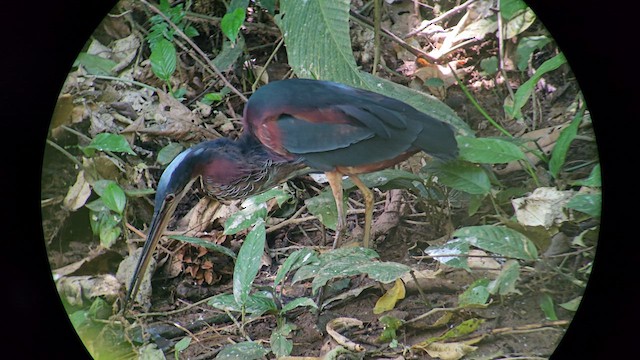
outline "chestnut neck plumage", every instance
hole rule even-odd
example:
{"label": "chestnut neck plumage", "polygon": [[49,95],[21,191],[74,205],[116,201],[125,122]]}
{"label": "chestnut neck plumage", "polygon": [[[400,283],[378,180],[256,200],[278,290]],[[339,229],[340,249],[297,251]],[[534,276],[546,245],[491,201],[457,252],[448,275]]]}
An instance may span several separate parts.
{"label": "chestnut neck plumage", "polygon": [[289,179],[308,172],[308,168],[298,159],[288,159],[274,153],[263,146],[250,134],[244,133],[238,140],[227,142],[221,145],[215,160],[218,164],[205,169],[201,176],[203,188],[207,191],[208,195],[218,199],[225,200],[238,199],[264,192]]}

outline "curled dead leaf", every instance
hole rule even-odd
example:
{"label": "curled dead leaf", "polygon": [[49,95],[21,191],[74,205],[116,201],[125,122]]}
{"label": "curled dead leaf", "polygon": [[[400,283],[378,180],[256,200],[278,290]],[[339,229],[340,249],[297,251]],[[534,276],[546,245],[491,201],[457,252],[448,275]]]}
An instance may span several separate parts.
{"label": "curled dead leaf", "polygon": [[85,179],[83,169],[77,173],[76,181],[72,187],[69,190],[63,201],[63,208],[70,211],[75,211],[80,208],[84,205],[91,194],[91,188],[89,182]]}

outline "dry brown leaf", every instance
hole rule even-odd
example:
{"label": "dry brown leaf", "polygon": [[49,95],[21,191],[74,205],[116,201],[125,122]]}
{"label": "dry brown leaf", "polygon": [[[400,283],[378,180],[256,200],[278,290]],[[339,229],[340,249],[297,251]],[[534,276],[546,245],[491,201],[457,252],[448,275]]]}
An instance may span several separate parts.
{"label": "dry brown leaf", "polygon": [[67,300],[68,303],[73,306],[82,306],[85,301],[89,302],[99,297],[103,297],[106,301],[113,302],[118,296],[120,291],[121,285],[117,278],[109,274],[101,275],[63,277],[57,281],[56,286],[60,296]]}
{"label": "dry brown leaf", "polygon": [[474,351],[477,350],[477,347],[468,345],[464,343],[455,342],[451,343],[434,342],[430,344],[424,349],[431,357],[436,358],[443,360],[457,360]]}
{"label": "dry brown leaf", "polygon": [[84,205],[91,194],[91,188],[89,182],[85,179],[83,169],[77,173],[76,181],[72,187],[69,190],[63,201],[63,208],[69,211],[75,211],[80,208]]}

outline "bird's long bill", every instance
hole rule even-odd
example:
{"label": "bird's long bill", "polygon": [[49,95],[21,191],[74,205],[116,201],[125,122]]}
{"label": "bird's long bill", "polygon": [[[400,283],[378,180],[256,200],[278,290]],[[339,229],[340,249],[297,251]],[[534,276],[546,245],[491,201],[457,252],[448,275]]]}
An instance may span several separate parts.
{"label": "bird's long bill", "polygon": [[124,306],[126,308],[128,304],[134,301],[147,268],[154,251],[175,209],[178,202],[175,199],[169,202],[165,201],[162,207],[159,211],[155,211],[148,235],[143,247],[141,254],[132,277],[128,293],[125,299]]}
{"label": "bird's long bill", "polygon": [[177,206],[184,195],[190,188],[193,181],[193,179],[181,189],[179,193],[169,200],[165,197],[160,207],[155,209],[154,214],[148,234],[131,280],[128,292],[124,302],[124,308],[126,309],[128,305],[134,301],[153,253]]}

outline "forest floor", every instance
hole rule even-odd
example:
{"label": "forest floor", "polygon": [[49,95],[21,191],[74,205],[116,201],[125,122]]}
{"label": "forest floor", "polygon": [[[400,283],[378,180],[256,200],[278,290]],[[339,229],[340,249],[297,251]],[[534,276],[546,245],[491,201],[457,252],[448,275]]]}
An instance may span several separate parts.
{"label": "forest floor", "polygon": [[[351,341],[366,349],[341,358],[392,359],[458,358],[450,353],[462,348],[466,359],[548,359],[561,340],[575,312],[556,305],[581,298],[597,240],[597,223],[567,222],[540,250],[539,261],[522,262],[516,291],[503,296],[493,296],[487,306],[459,307],[459,295],[478,279],[496,279],[505,261],[480,252],[471,271],[447,266],[426,255],[423,249],[448,242],[454,229],[488,223],[497,205],[485,202],[470,216],[468,199],[439,202],[426,201],[405,190],[375,191],[374,248],[381,260],[409,265],[417,277],[405,279],[406,296],[384,315],[403,321],[391,342],[379,340],[388,327],[373,310],[379,298],[390,288],[362,275],[332,281],[319,295],[311,293],[310,282],[284,282],[279,289],[286,301],[305,295],[324,305],[317,311],[298,307],[285,315],[293,345],[290,355],[321,358],[337,347],[336,337],[327,331],[337,318],[358,319],[360,327],[336,326]],[[45,155],[43,171],[43,224],[51,267],[60,278],[94,278],[116,274],[118,267],[143,240],[154,209],[149,193],[128,192],[127,210],[120,224],[122,228],[108,250],[92,230],[90,211],[84,204],[96,199],[95,193],[76,207],[67,200],[70,187],[79,183],[79,169],[84,169],[83,177],[115,178],[127,190],[155,188],[164,166],[155,162],[159,151],[171,141],[188,145],[219,134],[234,137],[241,132],[242,102],[235,96],[209,105],[194,101],[204,92],[216,92],[222,85],[210,85],[201,68],[180,48],[175,82],[186,85],[185,101],[171,116],[183,111],[192,122],[146,128],[140,121],[152,121],[151,110],[172,103],[137,85],[87,76],[86,69],[74,68],[62,92],[49,139],[65,151],[49,146]],[[268,313],[239,325],[241,320],[203,302],[213,295],[232,292],[234,261],[226,255],[174,240],[166,240],[159,249],[158,263],[148,304],[134,308],[128,317],[115,313],[119,302],[107,295],[107,307],[98,309],[86,288],[78,293],[72,289],[86,285],[59,285],[62,298],[87,347],[98,358],[128,358],[152,343],[173,358],[176,343],[187,335],[193,340],[178,356],[182,358],[199,359],[216,357],[222,346],[249,339],[269,347],[281,319]],[[499,72],[488,76],[480,61],[500,53],[497,36],[489,35],[451,53],[448,58],[459,61],[462,80],[480,106],[516,138],[535,131],[552,137],[573,119],[580,90],[567,64],[541,77],[530,103],[522,109],[527,121],[507,120],[502,107],[509,94],[506,83],[515,88],[528,78],[527,71],[507,70],[508,80]],[[268,231],[304,207],[304,199],[316,194],[325,186],[306,176],[289,184],[295,195],[283,209],[271,204],[266,234],[268,249],[253,287],[269,287],[288,254],[305,246],[323,252],[330,248],[333,233],[304,208],[297,220]],[[281,33],[271,17],[264,13],[247,20],[254,22],[243,30],[246,52],[252,60],[240,61],[226,75],[236,87],[250,91],[247,63],[263,65],[271,58],[267,71],[269,81],[291,76],[285,46],[274,52]],[[184,198],[170,225],[170,234],[190,234],[238,251],[246,233],[222,235],[224,221],[240,202],[216,208],[197,187]],[[400,84],[428,92],[419,74],[420,62],[398,51],[397,44],[383,37],[379,76]],[[450,85],[434,94],[452,108],[479,137],[501,136],[458,85]],[[108,17],[93,38],[106,46],[134,34],[142,45],[141,30],[150,14],[135,7],[127,17]],[[589,125],[580,127],[579,137],[568,150],[566,166],[576,165],[563,181],[587,178],[598,156],[592,130]],[[134,162],[122,155],[85,156],[77,145],[86,146],[88,140],[105,131],[124,134],[139,158]],[[471,318],[482,320],[475,331],[452,342],[457,345],[437,353],[422,350],[420,344]],[[372,71],[371,30],[352,20],[351,29],[353,53],[362,71]],[[532,189],[530,174],[519,168],[496,164],[493,168],[496,178],[504,188]],[[385,5],[382,26],[395,33],[409,32],[398,27],[413,12],[412,5]],[[218,28],[211,23],[193,21],[200,34],[211,34],[195,38],[204,51],[211,51],[221,41]],[[349,234],[357,239],[362,227],[362,196],[357,192],[350,192]],[[136,81],[160,88],[165,84],[155,78],[141,51],[132,61],[137,62]],[[529,68],[536,68],[559,51],[552,41],[534,52]],[[535,165],[541,186],[560,186],[547,175],[546,163]],[[555,320],[540,307],[545,293],[555,300]],[[419,169],[424,159],[419,154],[403,166],[410,170]],[[441,21],[444,28],[455,26],[464,10]],[[545,34],[544,27],[536,21],[527,31],[534,35]],[[510,217],[514,211],[509,201],[498,205]],[[442,13],[456,4],[441,1]],[[362,2],[352,1],[353,10],[362,9]],[[93,317],[89,323],[72,316]],[[505,51],[510,54],[515,44],[509,43]],[[69,154],[79,160],[78,165],[68,159]],[[122,297],[125,283],[117,283]],[[126,175],[119,174],[126,162]]]}

